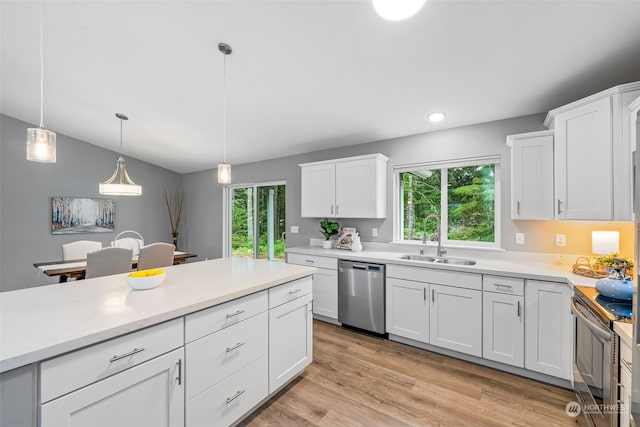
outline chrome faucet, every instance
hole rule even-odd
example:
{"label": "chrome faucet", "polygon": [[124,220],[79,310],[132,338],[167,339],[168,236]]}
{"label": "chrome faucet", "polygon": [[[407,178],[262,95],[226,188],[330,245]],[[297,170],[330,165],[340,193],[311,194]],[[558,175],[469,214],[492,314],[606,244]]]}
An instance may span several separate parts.
{"label": "chrome faucet", "polygon": [[423,238],[422,243],[426,245],[426,236],[427,238],[426,230],[427,222],[432,219],[435,219],[437,223],[437,233],[438,237],[437,252],[437,256],[440,257],[448,251],[443,247],[441,242],[442,240],[441,226],[440,217],[435,214],[430,214],[423,219]]}

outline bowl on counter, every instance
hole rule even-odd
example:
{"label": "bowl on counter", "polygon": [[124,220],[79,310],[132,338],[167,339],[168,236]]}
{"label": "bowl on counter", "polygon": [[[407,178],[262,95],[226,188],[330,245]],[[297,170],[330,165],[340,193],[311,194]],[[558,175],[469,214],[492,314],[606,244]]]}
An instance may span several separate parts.
{"label": "bowl on counter", "polygon": [[126,283],[134,290],[145,290],[152,289],[162,284],[166,276],[166,272],[161,269],[150,269],[146,270],[141,270],[128,274],[125,278]]}

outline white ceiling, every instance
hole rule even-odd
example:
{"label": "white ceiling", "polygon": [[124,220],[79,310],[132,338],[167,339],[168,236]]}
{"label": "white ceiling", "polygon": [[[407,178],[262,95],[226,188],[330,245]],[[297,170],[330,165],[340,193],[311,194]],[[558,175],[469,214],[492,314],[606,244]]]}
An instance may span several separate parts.
{"label": "white ceiling", "polygon": [[[614,1],[485,1],[429,0],[416,17],[393,23],[377,16],[369,0],[227,1],[45,1],[45,127],[117,152],[119,148],[119,122],[114,115],[118,111],[130,116],[124,128],[124,154],[182,173],[210,169],[222,160],[223,55],[217,50],[218,41],[228,42],[235,50],[227,59],[227,161],[236,164],[432,131],[446,128],[542,112],[614,85],[640,80],[640,0]],[[39,1],[1,1],[0,113],[35,124],[39,123]],[[447,119],[439,124],[428,123],[423,116],[433,110],[446,110]]]}

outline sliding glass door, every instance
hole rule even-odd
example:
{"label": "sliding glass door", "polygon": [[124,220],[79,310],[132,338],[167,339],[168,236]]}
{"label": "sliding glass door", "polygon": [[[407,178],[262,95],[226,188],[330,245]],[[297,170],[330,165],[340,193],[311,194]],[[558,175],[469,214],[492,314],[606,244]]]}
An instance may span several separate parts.
{"label": "sliding glass door", "polygon": [[249,185],[237,185],[229,188],[230,226],[228,230],[231,256],[235,256],[271,260],[285,260],[285,246],[284,235],[286,224],[286,186],[283,182]]}

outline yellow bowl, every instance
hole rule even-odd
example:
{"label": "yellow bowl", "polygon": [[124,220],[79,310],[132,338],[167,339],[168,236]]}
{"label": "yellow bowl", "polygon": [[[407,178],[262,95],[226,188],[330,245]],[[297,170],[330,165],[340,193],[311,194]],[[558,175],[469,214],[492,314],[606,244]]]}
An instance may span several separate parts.
{"label": "yellow bowl", "polygon": [[160,285],[164,281],[166,274],[164,270],[160,269],[150,269],[148,270],[142,270],[128,274],[125,278],[127,284],[134,290],[145,290],[154,288]]}

